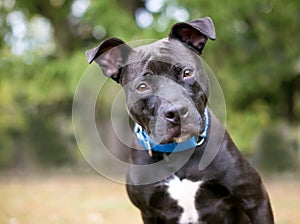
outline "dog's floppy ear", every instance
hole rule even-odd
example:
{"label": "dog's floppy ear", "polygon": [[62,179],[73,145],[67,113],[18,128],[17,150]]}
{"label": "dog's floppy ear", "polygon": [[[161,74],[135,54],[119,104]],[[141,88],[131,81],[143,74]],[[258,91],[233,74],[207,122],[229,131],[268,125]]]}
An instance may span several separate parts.
{"label": "dog's floppy ear", "polygon": [[205,17],[203,18],[197,19],[190,22],[181,22],[174,25],[171,29],[169,35],[169,39],[176,39],[186,44],[194,50],[200,54],[201,54],[204,47],[208,38],[215,41],[216,37],[215,30],[213,22],[211,18],[209,17]]}
{"label": "dog's floppy ear", "polygon": [[94,48],[87,51],[86,52],[86,57],[89,64],[93,62],[94,60],[100,66],[104,74],[105,75],[119,83],[120,81],[120,73],[126,62],[127,58],[129,54],[133,49],[126,44],[125,43],[125,42],[117,38],[111,38],[104,41],[98,46]]}

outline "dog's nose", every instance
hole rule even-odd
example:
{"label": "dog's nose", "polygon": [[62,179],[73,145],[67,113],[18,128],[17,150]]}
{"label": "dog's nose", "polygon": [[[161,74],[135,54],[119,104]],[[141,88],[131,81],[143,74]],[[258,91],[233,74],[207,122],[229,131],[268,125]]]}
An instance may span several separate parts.
{"label": "dog's nose", "polygon": [[189,112],[187,107],[183,106],[175,107],[174,105],[173,107],[169,107],[165,110],[163,114],[166,120],[173,123],[176,123],[180,122],[181,119],[185,119],[188,115]]}

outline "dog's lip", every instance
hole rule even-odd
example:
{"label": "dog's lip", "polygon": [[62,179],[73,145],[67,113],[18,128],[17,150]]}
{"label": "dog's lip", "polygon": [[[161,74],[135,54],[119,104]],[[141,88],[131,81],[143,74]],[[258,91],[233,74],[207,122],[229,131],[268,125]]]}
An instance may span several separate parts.
{"label": "dog's lip", "polygon": [[176,143],[181,143],[186,141],[192,137],[197,137],[199,134],[192,132],[187,132],[183,133],[181,132],[176,135],[168,136],[164,136],[163,140],[159,143],[161,144]]}
{"label": "dog's lip", "polygon": [[192,137],[194,137],[193,136],[197,138],[200,134],[202,128],[194,125],[195,124],[187,124],[183,127],[178,126],[172,127],[168,127],[167,131],[164,133],[158,131],[158,129],[156,133],[150,132],[150,137],[159,144],[177,143],[181,143],[186,141]]}
{"label": "dog's lip", "polygon": [[186,141],[192,137],[195,136],[196,138],[197,135],[192,134],[182,135],[182,133],[179,137],[175,137],[174,140],[174,142],[179,143],[185,142]]}
{"label": "dog's lip", "polygon": [[196,137],[196,139],[199,135],[198,131],[196,130],[190,130],[186,132],[182,132],[173,138],[174,140],[174,142],[179,143],[185,142],[186,141],[192,137]]}

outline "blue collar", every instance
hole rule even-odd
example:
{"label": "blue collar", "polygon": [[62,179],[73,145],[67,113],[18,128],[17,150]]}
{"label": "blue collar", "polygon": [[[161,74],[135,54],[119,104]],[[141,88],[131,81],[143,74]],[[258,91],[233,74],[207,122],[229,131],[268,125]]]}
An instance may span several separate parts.
{"label": "blue collar", "polygon": [[204,132],[198,138],[194,136],[188,139],[187,141],[179,143],[175,143],[159,144],[154,141],[143,129],[140,125],[136,123],[135,125],[134,132],[138,139],[139,144],[143,146],[149,153],[150,156],[152,156],[152,151],[154,151],[166,153],[179,152],[194,148],[203,144],[207,136],[208,129],[209,125],[209,115],[208,110],[209,109],[205,108],[205,115],[206,119],[205,128]]}

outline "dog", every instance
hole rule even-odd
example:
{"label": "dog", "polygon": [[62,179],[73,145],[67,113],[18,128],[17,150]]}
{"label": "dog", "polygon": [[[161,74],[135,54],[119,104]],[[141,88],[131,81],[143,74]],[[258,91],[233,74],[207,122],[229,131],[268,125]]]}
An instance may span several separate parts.
{"label": "dog", "polygon": [[[215,28],[211,17],[206,17],[187,22],[176,23],[170,30],[168,37],[153,43],[133,48],[120,39],[116,38],[107,39],[98,46],[86,52],[88,63],[97,62],[106,76],[121,84],[125,91],[128,113],[136,125],[134,129],[136,146],[130,148],[130,166],[127,176],[127,191],[130,199],[135,206],[140,209],[144,224],[171,224],[242,223],[269,224],[274,223],[269,197],[259,174],[241,154],[225,129],[207,105],[210,93],[209,80],[200,57],[207,41],[216,39]],[[202,161],[207,162],[204,167]]]}

